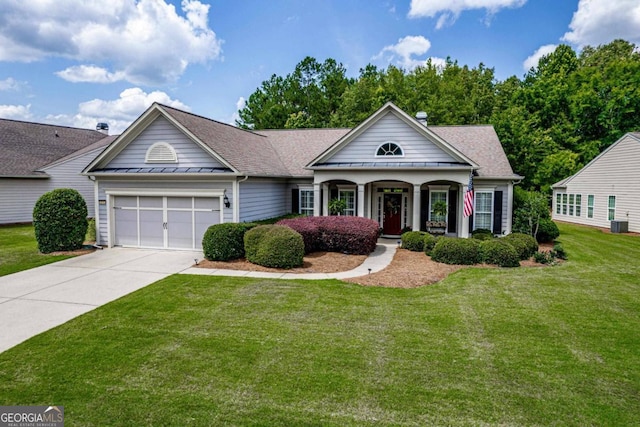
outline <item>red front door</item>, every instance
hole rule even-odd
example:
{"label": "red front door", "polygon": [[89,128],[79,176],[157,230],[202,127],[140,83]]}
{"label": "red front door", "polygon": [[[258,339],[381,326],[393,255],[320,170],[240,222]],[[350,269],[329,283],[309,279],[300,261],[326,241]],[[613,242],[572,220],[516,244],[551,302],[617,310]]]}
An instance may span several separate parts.
{"label": "red front door", "polygon": [[383,205],[384,203],[383,232],[384,234],[393,235],[401,235],[402,195],[402,194],[392,194],[384,194]]}

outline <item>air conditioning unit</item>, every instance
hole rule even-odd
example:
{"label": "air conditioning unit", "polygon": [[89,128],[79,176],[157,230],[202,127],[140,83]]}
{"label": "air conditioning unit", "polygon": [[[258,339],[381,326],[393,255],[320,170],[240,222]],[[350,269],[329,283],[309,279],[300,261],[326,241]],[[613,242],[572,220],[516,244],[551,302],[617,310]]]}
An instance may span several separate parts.
{"label": "air conditioning unit", "polygon": [[613,220],[615,221],[611,221],[611,232],[614,233],[624,233],[628,232],[628,221],[617,221]]}

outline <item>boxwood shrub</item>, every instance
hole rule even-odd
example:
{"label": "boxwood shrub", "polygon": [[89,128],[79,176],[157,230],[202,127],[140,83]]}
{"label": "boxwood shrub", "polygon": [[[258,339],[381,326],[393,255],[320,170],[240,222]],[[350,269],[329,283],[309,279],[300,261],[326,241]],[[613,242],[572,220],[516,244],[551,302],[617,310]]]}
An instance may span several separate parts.
{"label": "boxwood shrub", "polygon": [[257,225],[253,223],[224,223],[210,226],[203,236],[202,245],[205,258],[209,260],[224,261],[241,258],[245,257],[244,242],[244,236],[246,232]]}
{"label": "boxwood shrub", "polygon": [[431,258],[435,261],[450,264],[470,265],[478,263],[481,261],[480,241],[474,239],[452,238],[442,238],[437,241],[431,253]]}
{"label": "boxwood shrub", "polygon": [[379,225],[376,221],[366,218],[350,216],[321,216],[319,217],[303,217],[279,221],[277,224],[289,227],[301,234],[305,245],[305,253],[324,251],[366,255],[374,251],[376,246],[379,233]]}
{"label": "boxwood shrub", "polygon": [[33,224],[39,251],[43,253],[50,253],[56,251],[65,251],[76,250],[82,247],[87,230],[88,222],[88,212],[86,202],[78,191],[74,189],[62,188],[48,192],[42,195],[35,204],[33,212]]}
{"label": "boxwood shrub", "polygon": [[472,231],[472,236],[474,239],[483,240],[493,239],[494,238],[493,233],[492,231],[488,229],[484,229],[480,228],[481,229],[476,229]]}
{"label": "boxwood shrub", "polygon": [[538,251],[538,244],[535,238],[529,234],[519,233],[512,233],[500,239],[512,246],[516,251],[520,259],[523,260],[529,259],[534,253]]}
{"label": "boxwood shrub", "polygon": [[401,235],[402,248],[405,249],[416,252],[420,252],[424,251],[424,240],[427,233],[420,231],[408,231]]}
{"label": "boxwood shrub", "polygon": [[541,243],[547,243],[552,242],[561,234],[557,226],[551,219],[547,218],[541,218],[539,222],[538,229],[536,236],[537,241]]}
{"label": "boxwood shrub", "polygon": [[265,225],[256,227],[248,231],[245,235],[245,251],[247,259],[253,263],[267,267],[282,268],[286,269],[301,266],[303,265],[303,259],[305,252],[303,238],[299,233],[288,227],[279,225]]}
{"label": "boxwood shrub", "polygon": [[428,233],[426,233],[423,238],[423,246],[425,254],[429,256],[431,255],[433,249],[437,242],[440,238]]}
{"label": "boxwood shrub", "polygon": [[518,267],[520,258],[514,247],[502,239],[482,240],[480,247],[481,249],[482,261],[488,264],[494,264],[503,267]]}

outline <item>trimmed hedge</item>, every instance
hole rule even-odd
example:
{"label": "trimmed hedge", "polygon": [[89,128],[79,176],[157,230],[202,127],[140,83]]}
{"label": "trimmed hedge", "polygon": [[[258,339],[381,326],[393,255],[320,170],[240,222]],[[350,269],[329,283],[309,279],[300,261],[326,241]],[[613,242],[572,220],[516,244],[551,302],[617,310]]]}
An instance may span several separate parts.
{"label": "trimmed hedge", "polygon": [[492,230],[486,229],[476,229],[471,232],[473,239],[484,240],[492,239],[494,238]]}
{"label": "trimmed hedge", "polygon": [[322,216],[318,217],[304,217],[281,220],[277,224],[289,227],[302,235],[306,253],[324,251],[366,255],[375,250],[379,233],[379,225],[375,220],[351,216]]}
{"label": "trimmed hedge", "polygon": [[539,222],[538,229],[536,234],[536,238],[539,243],[548,243],[554,241],[561,234],[557,226],[551,219],[545,218],[541,218]]}
{"label": "trimmed hedge", "polygon": [[479,263],[481,260],[480,241],[473,239],[449,238],[440,238],[436,243],[431,253],[432,260],[448,264],[469,265]]}
{"label": "trimmed hedge", "polygon": [[80,249],[84,241],[88,225],[88,212],[86,202],[76,189],[61,188],[49,192],[42,195],[35,204],[33,212],[33,224],[39,251],[43,253],[48,253],[56,251],[68,251]]}
{"label": "trimmed hedge", "polygon": [[499,265],[501,267],[519,267],[519,255],[514,247],[502,239],[483,240],[480,246],[483,263]]}
{"label": "trimmed hedge", "polygon": [[424,251],[425,236],[427,233],[420,231],[408,231],[401,235],[402,248],[405,249],[416,252],[420,252]]}
{"label": "trimmed hedge", "polygon": [[500,239],[512,246],[516,251],[520,259],[523,260],[529,259],[534,253],[538,251],[538,244],[535,238],[529,234],[519,233],[512,233]]}
{"label": "trimmed hedge", "polygon": [[203,236],[202,245],[205,258],[209,260],[226,261],[245,257],[244,242],[244,236],[246,232],[257,225],[253,223],[224,223],[210,226]]}
{"label": "trimmed hedge", "polygon": [[433,249],[440,238],[428,233],[427,232],[424,236],[423,241],[423,246],[425,254],[429,256],[431,255]]}
{"label": "trimmed hedge", "polygon": [[280,268],[292,268],[302,266],[305,249],[302,237],[299,233],[288,227],[279,225],[265,225],[256,227],[248,231],[245,235],[245,251],[247,259],[253,263],[267,267]]}

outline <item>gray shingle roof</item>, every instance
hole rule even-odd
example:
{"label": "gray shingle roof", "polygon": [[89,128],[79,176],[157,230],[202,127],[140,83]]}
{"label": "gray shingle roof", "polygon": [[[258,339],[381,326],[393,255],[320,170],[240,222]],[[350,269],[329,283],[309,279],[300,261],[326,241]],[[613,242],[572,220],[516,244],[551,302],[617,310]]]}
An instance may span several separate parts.
{"label": "gray shingle roof", "polygon": [[94,130],[82,129],[4,119],[0,119],[0,176],[9,177],[28,177],[47,176],[40,169],[48,165],[87,147],[105,138],[104,134]]}

